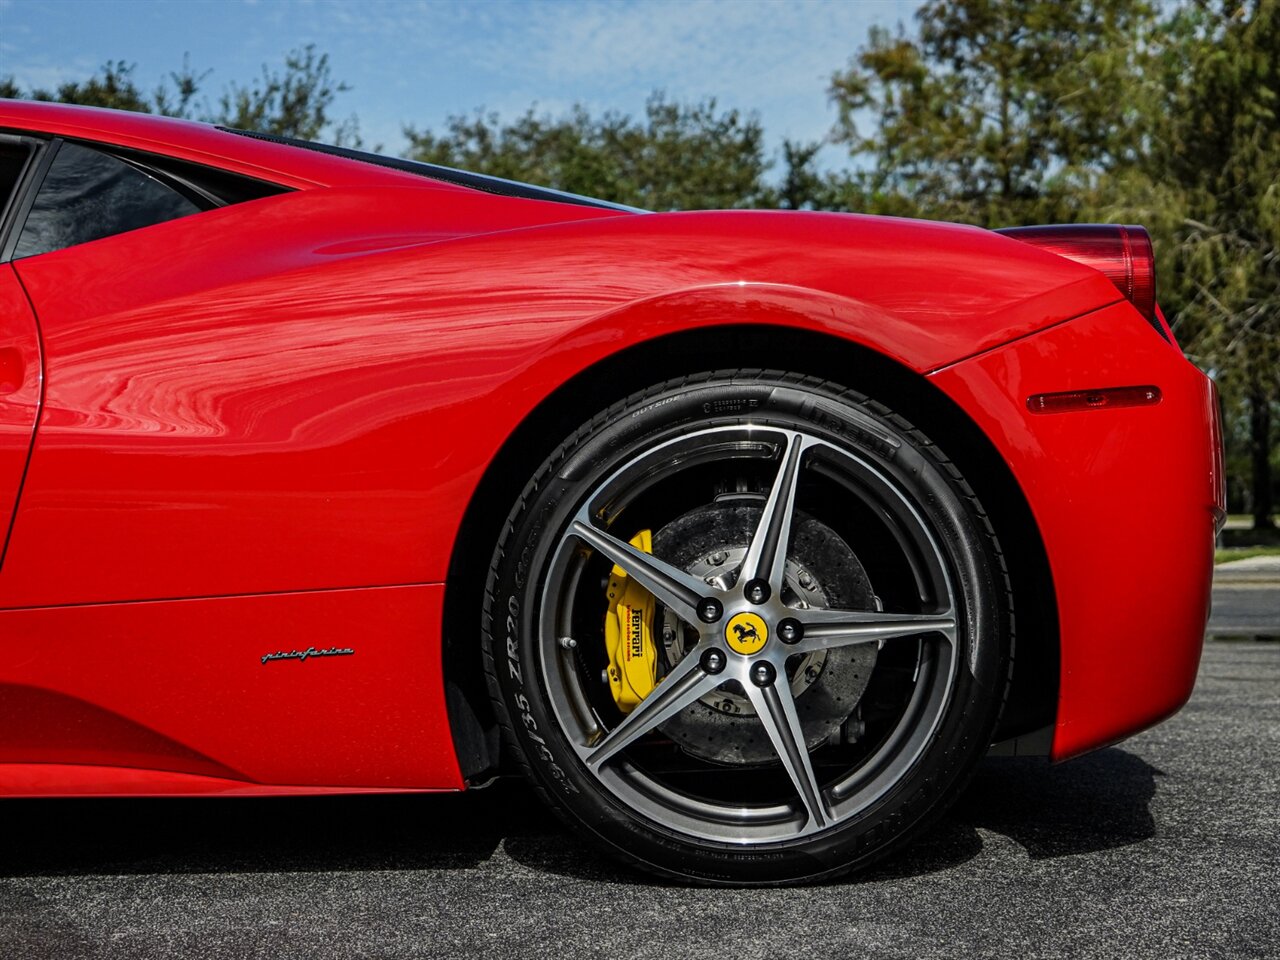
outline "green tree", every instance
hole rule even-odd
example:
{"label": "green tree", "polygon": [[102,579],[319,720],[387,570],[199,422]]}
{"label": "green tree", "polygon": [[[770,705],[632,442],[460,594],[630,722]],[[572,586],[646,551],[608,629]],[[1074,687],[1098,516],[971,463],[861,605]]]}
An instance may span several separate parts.
{"label": "green tree", "polygon": [[1176,293],[1184,347],[1203,365],[1215,370],[1230,411],[1242,413],[1254,528],[1273,528],[1272,463],[1280,389],[1280,1],[1207,0],[1175,9],[1166,26],[1159,148],[1144,162],[1152,179],[1180,189],[1182,218],[1177,227],[1171,289]]}
{"label": "green tree", "polygon": [[777,204],[783,208],[796,210],[807,209],[836,210],[848,209],[845,205],[850,199],[853,192],[848,183],[848,178],[822,174],[816,167],[817,156],[824,145],[822,141],[800,142],[787,139],[782,146],[782,162],[783,178],[777,190]]}
{"label": "green tree", "polygon": [[538,114],[533,108],[510,123],[491,112],[449,117],[442,134],[407,126],[405,132],[413,158],[507,178],[526,180],[559,189],[656,210],[747,207],[774,199],[763,178],[769,164],[764,154],[763,131],[757,117],[734,110],[718,110],[714,99],[692,104],[675,103],[656,92],[648,101],[642,119],[610,111],[594,117],[581,105],[558,117]]}
{"label": "green tree", "polygon": [[1280,0],[1198,0],[1172,5],[1135,0],[931,0],[918,11],[919,35],[873,30],[846,70],[835,75],[829,92],[840,113],[832,138],[850,148],[853,172],[806,181],[816,205],[966,221],[986,226],[1097,220],[1144,223],[1155,239],[1162,300],[1185,350],[1219,380],[1232,425],[1248,425],[1232,439],[1247,446],[1252,506],[1257,526],[1270,526],[1275,413],[1280,397],[1280,179]]}
{"label": "green tree", "polygon": [[334,125],[329,112],[337,95],[351,89],[346,83],[333,79],[328,54],[317,52],[314,43],[286,55],[283,70],[270,70],[264,64],[261,77],[249,84],[232,83],[220,97],[218,110],[210,119],[228,126],[299,139],[316,140],[326,131],[337,144],[359,145],[358,127],[353,117]]}
{"label": "green tree", "polygon": [[0,81],[0,96],[60,102],[141,112],[152,112],[151,101],[136,85],[132,76],[135,66],[122,61],[108,61],[97,74],[84,81],[71,81],[60,84],[55,90],[35,89],[22,92],[10,77]]}
{"label": "green tree", "polygon": [[1105,170],[1140,154],[1145,136],[1147,42],[1157,29],[1156,9],[1146,0],[932,0],[920,9],[918,36],[876,28],[848,66],[833,77],[829,93],[840,113],[832,139],[847,146],[859,163],[859,172],[847,180],[859,200],[920,216],[966,221],[989,227],[1074,220]]}
{"label": "green tree", "polygon": [[205,80],[211,75],[212,71],[208,70],[198,73],[192,69],[189,54],[184,54],[182,68],[169,74],[167,81],[163,82],[154,94],[151,105],[154,112],[162,115],[186,119],[197,119],[197,97]]}
{"label": "green tree", "polygon": [[250,84],[230,83],[218,99],[216,108],[203,95],[203,86],[211,71],[195,72],[186,57],[181,70],[172,72],[152,94],[145,93],[134,80],[135,65],[120,61],[109,61],[90,79],[63,83],[53,90],[20,88],[12,77],[0,78],[0,96],[77,104],[175,116],[304,139],[329,138],[338,143],[359,146],[360,138],[355,117],[335,122],[330,113],[337,96],[351,88],[333,77],[327,53],[318,53],[312,44],[287,54],[282,69],[262,68],[262,76]]}

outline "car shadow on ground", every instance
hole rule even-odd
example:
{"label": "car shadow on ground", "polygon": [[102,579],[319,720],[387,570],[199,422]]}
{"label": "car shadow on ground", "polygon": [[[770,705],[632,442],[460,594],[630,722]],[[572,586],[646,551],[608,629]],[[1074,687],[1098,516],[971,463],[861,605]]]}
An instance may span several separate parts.
{"label": "car shadow on ground", "polygon": [[990,758],[982,763],[965,792],[937,825],[911,847],[854,880],[883,879],[916,876],[954,867],[978,855],[984,846],[979,830],[1001,834],[1019,844],[1033,861],[1098,852],[1140,842],[1155,835],[1155,822],[1150,810],[1161,772],[1138,756],[1112,747],[1058,766],[1039,759]]}
{"label": "car shadow on ground", "polygon": [[[403,870],[464,869],[478,867],[501,847],[512,859],[535,870],[586,879],[628,883],[643,879],[595,852],[559,823],[520,781],[503,780],[486,789],[459,795],[394,795],[293,798],[224,798],[11,800],[4,803],[5,852],[0,857],[0,876]],[[984,762],[958,802],[932,830],[903,852],[854,881],[913,876],[950,869],[980,854],[983,843],[979,830],[994,831],[1017,841],[1033,859],[1060,857],[1129,845],[1154,835],[1150,806],[1160,772],[1133,754],[1114,747],[1057,767],[1033,759],[991,759]]]}

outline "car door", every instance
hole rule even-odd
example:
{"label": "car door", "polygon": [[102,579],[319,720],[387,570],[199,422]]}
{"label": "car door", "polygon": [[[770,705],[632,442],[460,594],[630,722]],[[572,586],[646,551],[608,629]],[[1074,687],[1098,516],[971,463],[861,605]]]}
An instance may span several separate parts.
{"label": "car door", "polygon": [[[430,432],[414,414],[438,408],[430,393],[454,381],[389,321],[404,305],[385,296],[383,278],[368,279],[357,226],[372,202],[386,202],[375,188],[284,191],[252,201],[193,209],[158,175],[164,172],[108,145],[54,139],[56,149],[14,249],[13,265],[40,324],[46,381],[39,427],[0,585],[0,609],[430,582],[426,563],[442,554],[423,546],[447,541],[452,532],[448,511],[432,508],[431,489],[452,449],[420,442]],[[402,189],[407,218],[421,218],[431,202],[431,191]],[[388,267],[396,278],[417,265],[408,261]]]}
{"label": "car door", "polygon": [[[14,513],[31,450],[41,395],[41,359],[35,319],[27,297],[11,264],[0,261],[0,570],[2,565]],[[2,249],[9,222],[16,220],[22,185],[37,155],[37,143],[20,137],[0,136],[0,239]]]}
{"label": "car door", "polygon": [[[370,505],[399,515],[435,465],[411,450],[412,425],[396,431],[399,407],[377,391],[383,371],[361,362],[369,337],[354,333],[349,304],[364,287],[358,270],[335,282],[330,249],[370,200],[362,191],[276,192],[255,201],[191,204],[157,159],[105,144],[51,137],[35,190],[3,267],[39,322],[44,375],[40,417],[0,586],[0,793],[216,790],[252,783],[418,787],[459,785],[432,628],[441,619],[441,585],[412,583],[362,559],[374,550],[345,548],[354,538],[398,535],[399,525],[362,522]],[[373,460],[420,471],[380,495],[364,466],[371,436],[397,457],[374,450]],[[293,586],[305,577],[360,578],[370,568],[369,589],[271,590],[272,582]],[[396,337],[385,350],[409,350]]]}

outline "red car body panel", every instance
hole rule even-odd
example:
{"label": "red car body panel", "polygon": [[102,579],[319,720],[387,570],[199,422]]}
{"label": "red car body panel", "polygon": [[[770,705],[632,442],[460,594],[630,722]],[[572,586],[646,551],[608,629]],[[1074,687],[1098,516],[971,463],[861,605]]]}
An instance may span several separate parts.
{"label": "red car body panel", "polygon": [[[931,379],[967,411],[1004,454],[1032,507],[1052,568],[1062,639],[1058,714],[1052,756],[1063,759],[1113,741],[1167,717],[1189,698],[1198,666],[1209,602],[1219,478],[1209,437],[1218,413],[1212,385],[1126,303],[1105,308],[935,373]],[[1158,385],[1163,397],[1157,405],[1049,414],[1031,414],[1025,399],[1038,394],[1146,384]]]}
{"label": "red car body panel", "polygon": [[[300,189],[322,186],[366,186],[377,183],[420,183],[420,178],[383,167],[366,168],[319,152],[297,150],[270,141],[229,135],[210,125],[136,113],[48,103],[0,101],[0,128],[104,143],[171,156]],[[441,183],[441,189],[460,189]]]}
{"label": "red car body panel", "polygon": [[452,792],[461,787],[419,788],[394,788],[264,784],[168,771],[115,766],[43,763],[3,764],[3,789],[0,796],[42,798],[82,796],[103,797],[144,796],[268,796],[400,793]]}
{"label": "red car body panel", "polygon": [[[750,212],[647,214],[496,196],[379,167],[176,121],[46,105],[0,103],[0,126],[160,152],[277,182],[294,190],[0,266],[0,329],[36,374],[0,400],[0,522],[26,470],[0,577],[0,710],[12,723],[0,737],[0,794],[462,787],[444,703],[440,625],[446,573],[464,512],[497,451],[540,403],[579,373],[629,347],[700,325],[756,324],[812,330],[865,346],[934,381],[988,434],[1023,487],[1050,555],[1059,608],[1063,670],[1053,753],[1063,757],[1126,735],[1176,707],[1189,691],[1205,617],[1214,497],[1203,481],[1209,450],[1208,382],[1142,320],[1098,271],[977,228],[839,215]],[[1035,416],[1025,409],[1028,393],[1149,383],[1166,393],[1156,408]],[[268,652],[352,647],[354,655],[262,662]],[[1178,602],[1150,612],[1148,598],[1174,578]],[[44,396],[33,446],[29,442],[40,390],[34,350],[43,349]],[[1137,544],[1125,531],[1149,522]]]}
{"label": "red car body panel", "polygon": [[[514,231],[374,253],[330,254],[312,249],[281,251],[279,237],[293,221],[335,208],[353,221],[377,199],[422,217],[431,214],[381,190],[264,199],[253,213],[233,207],[17,262],[16,269],[39,312],[48,382],[39,430],[0,586],[0,607],[183,597],[195,582],[209,595],[443,581],[462,511],[487,463],[531,408],[575,374],[616,351],[698,323],[770,323],[828,331],[928,370],[1049,319],[1083,295],[1114,301],[1114,287],[1066,277],[1072,289],[1038,296],[965,270],[977,231],[948,230],[837,217],[778,218],[763,214],[635,216]],[[888,242],[924,247],[966,285],[974,320],[900,293],[917,267],[885,269],[875,250],[888,232]],[[760,283],[767,248],[798,243],[806,233],[814,254],[781,283]],[[867,277],[861,302],[819,288],[848,274]],[[713,251],[696,259],[685,238],[691,230]],[[251,219],[232,232],[214,219]],[[196,262],[220,264],[219,272],[190,269]],[[55,555],[60,575],[45,575]]]}
{"label": "red car body panel", "polygon": [[0,564],[2,564],[11,521],[27,465],[36,425],[41,395],[42,367],[36,325],[26,296],[10,264],[0,264]]}
{"label": "red car body panel", "polygon": [[[139,768],[243,783],[377,787],[459,788],[462,783],[449,734],[438,646],[426,641],[439,634],[443,587],[434,585],[120,604],[80,605],[9,611],[0,616],[7,655],[0,690],[0,762]],[[265,655],[299,647],[354,650],[353,655],[262,661]],[[0,765],[0,789],[11,793],[4,767]]]}

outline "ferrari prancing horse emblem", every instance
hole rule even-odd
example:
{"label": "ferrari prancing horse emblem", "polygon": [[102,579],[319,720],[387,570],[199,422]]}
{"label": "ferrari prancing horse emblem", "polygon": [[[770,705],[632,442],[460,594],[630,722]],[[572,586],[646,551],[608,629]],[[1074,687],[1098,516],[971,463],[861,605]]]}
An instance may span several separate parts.
{"label": "ferrari prancing horse emblem", "polygon": [[764,620],[755,613],[743,612],[731,617],[725,627],[725,639],[729,647],[736,652],[743,655],[752,655],[762,649],[768,638],[768,629]]}

